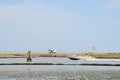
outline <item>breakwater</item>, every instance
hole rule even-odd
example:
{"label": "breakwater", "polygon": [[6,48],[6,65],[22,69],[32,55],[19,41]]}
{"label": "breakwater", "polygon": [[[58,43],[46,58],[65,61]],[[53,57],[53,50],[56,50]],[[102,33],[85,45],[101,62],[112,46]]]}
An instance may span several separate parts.
{"label": "breakwater", "polygon": [[78,66],[120,66],[120,64],[102,64],[98,63],[100,64],[96,63],[92,64],[87,63],[77,64],[70,64],[56,63],[0,63],[0,65],[65,65]]}

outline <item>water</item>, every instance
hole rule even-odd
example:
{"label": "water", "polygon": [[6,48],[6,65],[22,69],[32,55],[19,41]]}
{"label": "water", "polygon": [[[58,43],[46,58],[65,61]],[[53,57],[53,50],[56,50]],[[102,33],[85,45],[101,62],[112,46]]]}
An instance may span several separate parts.
{"label": "water", "polygon": [[[0,65],[0,80],[120,80],[120,67],[118,66],[87,66],[69,65]],[[67,58],[48,57],[47,57],[42,57],[38,58],[33,58],[33,62],[48,63],[56,63],[73,64],[90,63],[98,63],[107,64],[105,63],[114,64],[120,64],[120,59],[105,59],[87,60],[79,60],[77,61],[71,60]],[[22,63],[26,62],[26,58],[0,58],[0,63]]]}
{"label": "water", "polygon": [[[70,60],[69,58],[65,58],[53,57],[40,57],[36,58],[33,58],[32,62],[35,63],[33,62],[38,63],[58,63],[71,64],[75,64],[88,63],[95,63],[108,64],[120,64],[120,59],[102,59],[88,60]],[[22,63],[26,62],[26,58],[0,58],[0,63]]]}

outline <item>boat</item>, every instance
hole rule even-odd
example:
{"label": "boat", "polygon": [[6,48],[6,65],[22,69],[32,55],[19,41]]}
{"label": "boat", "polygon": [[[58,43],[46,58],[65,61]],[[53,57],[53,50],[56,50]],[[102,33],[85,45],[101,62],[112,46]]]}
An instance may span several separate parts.
{"label": "boat", "polygon": [[68,58],[72,60],[94,60],[95,58],[91,56],[85,55],[84,56],[80,55],[69,55]]}

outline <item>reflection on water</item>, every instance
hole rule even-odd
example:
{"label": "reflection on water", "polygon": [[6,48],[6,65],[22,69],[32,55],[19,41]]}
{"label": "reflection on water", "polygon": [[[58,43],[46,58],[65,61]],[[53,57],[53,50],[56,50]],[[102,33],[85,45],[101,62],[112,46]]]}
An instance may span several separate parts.
{"label": "reflection on water", "polygon": [[[118,66],[87,66],[65,65],[0,65],[0,80],[120,80],[120,75],[119,77],[120,71],[120,67]],[[48,63],[60,63],[71,64],[90,63],[103,63],[116,64],[120,64],[120,59],[105,59],[87,60],[80,60],[76,61],[68,59],[69,58],[65,58],[47,57],[41,57],[39,58],[33,58],[33,62]],[[26,62],[26,58],[0,58],[0,63],[21,63]]]}

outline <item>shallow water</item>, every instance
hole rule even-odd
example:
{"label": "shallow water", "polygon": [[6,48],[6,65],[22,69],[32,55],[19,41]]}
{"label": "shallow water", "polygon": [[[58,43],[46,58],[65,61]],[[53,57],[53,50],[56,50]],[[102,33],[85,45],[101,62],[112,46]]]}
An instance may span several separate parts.
{"label": "shallow water", "polygon": [[[118,66],[87,66],[69,65],[0,65],[0,80],[120,80],[120,67]],[[105,59],[87,60],[80,60],[76,61],[68,59],[69,58],[65,58],[47,57],[41,57],[39,58],[33,58],[33,62],[46,63],[60,63],[71,64],[90,63],[103,63],[116,64],[120,64],[120,59]],[[26,62],[26,58],[0,58],[0,63],[22,63]]]}
{"label": "shallow water", "polygon": [[103,71],[97,70],[5,70],[5,71],[3,70],[1,71],[0,72],[0,79],[3,80],[120,80],[120,75],[119,77],[120,71],[120,70],[101,70]]}

